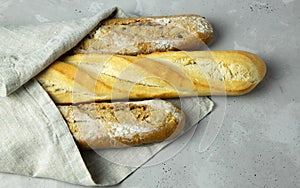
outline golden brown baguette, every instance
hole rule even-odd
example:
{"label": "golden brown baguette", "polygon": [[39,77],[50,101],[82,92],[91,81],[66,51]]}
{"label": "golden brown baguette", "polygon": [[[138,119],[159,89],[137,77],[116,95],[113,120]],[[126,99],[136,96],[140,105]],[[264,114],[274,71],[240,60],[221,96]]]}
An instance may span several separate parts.
{"label": "golden brown baguette", "polygon": [[58,106],[59,109],[64,117],[75,140],[82,149],[92,149],[115,148],[139,145],[163,141],[169,139],[174,138],[181,132],[184,125],[184,114],[176,107],[171,103],[161,100],[147,100],[149,101],[110,103],[96,103],[82,104],[75,106]]}
{"label": "golden brown baguette", "polygon": [[155,52],[174,50],[186,50],[197,49],[204,44],[208,44],[211,40],[213,36],[213,29],[210,23],[204,18],[198,15],[191,15],[163,16],[150,17],[128,18],[120,18],[108,19],[102,22],[100,26],[83,40],[83,41],[74,48],[71,52],[75,54],[82,53],[120,54],[125,55],[130,55],[143,54]]}
{"label": "golden brown baguette", "polygon": [[88,54],[83,54],[68,56],[54,63],[37,77],[38,80],[57,104],[74,103],[86,101],[97,101],[123,99],[169,98],[185,96],[232,95],[240,95],[250,92],[263,78],[266,71],[266,65],[259,57],[254,54],[242,51],[196,51],[192,52],[176,51],[178,52],[171,51],[135,56]]}

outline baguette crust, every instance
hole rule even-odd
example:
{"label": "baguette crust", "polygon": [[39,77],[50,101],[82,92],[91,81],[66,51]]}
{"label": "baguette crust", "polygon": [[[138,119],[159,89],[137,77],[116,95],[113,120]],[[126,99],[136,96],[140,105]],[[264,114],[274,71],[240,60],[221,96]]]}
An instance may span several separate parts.
{"label": "baguette crust", "polygon": [[154,52],[160,52],[172,50],[193,50],[197,49],[204,44],[208,44],[211,40],[213,36],[213,29],[211,24],[204,18],[198,15],[189,14],[191,15],[163,16],[150,17],[128,18],[120,18],[108,19],[102,22],[100,26],[72,50],[72,53],[76,54],[81,53],[90,53],[113,54],[129,55],[146,54]]}
{"label": "baguette crust", "polygon": [[173,138],[181,132],[184,125],[184,116],[182,112],[172,104],[168,102],[160,100],[148,100],[150,101],[111,103],[97,103],[81,104],[77,106],[58,106],[58,107],[66,121],[73,136],[81,149],[93,149],[114,148],[134,146],[162,141]]}
{"label": "baguette crust", "polygon": [[80,54],[66,57],[60,61],[56,62],[38,76],[38,80],[57,104],[123,99],[169,98],[185,96],[233,95],[241,95],[250,92],[263,78],[266,72],[266,65],[259,57],[252,53],[241,51],[195,51],[191,52],[177,51],[168,51],[136,56],[111,55],[89,54]]}

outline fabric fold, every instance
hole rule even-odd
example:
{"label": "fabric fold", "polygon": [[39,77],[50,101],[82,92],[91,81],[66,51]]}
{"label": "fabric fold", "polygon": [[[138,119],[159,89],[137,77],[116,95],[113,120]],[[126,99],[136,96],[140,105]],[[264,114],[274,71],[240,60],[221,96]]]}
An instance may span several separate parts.
{"label": "fabric fold", "polygon": [[92,17],[84,18],[78,20],[74,20],[58,22],[46,23],[38,25],[16,26],[4,26],[0,27],[0,41],[1,39],[0,48],[0,96],[7,96],[39,73],[59,57],[80,42],[88,33],[98,25],[100,21],[113,14],[113,12],[117,10],[117,8],[112,8],[99,13]]}

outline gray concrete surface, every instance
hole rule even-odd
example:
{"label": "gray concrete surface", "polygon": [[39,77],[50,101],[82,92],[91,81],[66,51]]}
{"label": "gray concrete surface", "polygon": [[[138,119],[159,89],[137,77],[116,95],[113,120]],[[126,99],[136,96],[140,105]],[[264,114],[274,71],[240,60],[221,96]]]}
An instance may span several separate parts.
{"label": "gray concrete surface", "polygon": [[[215,0],[183,1],[160,0],[112,1],[88,1],[82,2],[60,1],[62,6],[56,7],[56,1],[41,2],[35,1],[2,1],[0,3],[0,24],[16,24],[33,23],[79,17],[89,14],[98,8],[116,5],[133,15],[164,15],[193,13],[205,16],[214,26],[216,33],[215,39],[209,48],[213,50],[225,50],[236,49],[249,51],[257,54],[265,60],[268,70],[265,80],[251,93],[241,97],[215,98],[216,108],[196,129],[191,140],[183,138],[177,142],[183,147],[175,147],[176,152],[169,156],[167,152],[163,152],[154,157],[146,167],[142,167],[129,177],[117,187],[231,187],[300,187],[300,64],[299,59],[300,45],[300,0],[230,0],[219,1]],[[0,174],[0,187],[81,187],[51,180],[25,177],[8,174]],[[213,143],[205,150],[199,147],[208,126],[215,126],[216,122],[219,129],[217,136]],[[214,112],[221,108],[225,108],[224,113],[220,113],[222,121],[214,122]],[[10,10],[19,9],[18,13]]]}

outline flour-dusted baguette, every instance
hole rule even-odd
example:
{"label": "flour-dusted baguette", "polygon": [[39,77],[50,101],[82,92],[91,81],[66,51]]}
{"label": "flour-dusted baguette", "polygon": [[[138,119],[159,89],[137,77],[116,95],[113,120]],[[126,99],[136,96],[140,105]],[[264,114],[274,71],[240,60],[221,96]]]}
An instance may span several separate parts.
{"label": "flour-dusted baguette", "polygon": [[183,96],[189,96],[228,95],[242,95],[252,90],[264,77],[266,70],[266,65],[259,57],[254,54],[243,51],[196,51],[192,52],[176,51],[170,51],[136,56],[87,54],[83,54],[68,56],[56,62],[48,68],[37,77],[38,80],[57,104],[74,103],[86,101],[97,101],[121,99],[172,98]]}
{"label": "flour-dusted baguette", "polygon": [[76,106],[68,105],[58,107],[66,121],[74,138],[82,149],[93,149],[114,148],[130,146],[134,146],[162,141],[174,138],[181,132],[184,125],[184,115],[177,107],[170,103],[162,100],[146,100],[148,101],[112,103],[95,103],[81,104]]}
{"label": "flour-dusted baguette", "polygon": [[189,50],[198,48],[204,44],[208,44],[211,40],[213,36],[213,29],[211,24],[204,18],[198,15],[179,15],[175,16],[165,16],[130,18],[120,18],[108,19],[102,22],[98,28],[89,35],[70,52],[75,54],[82,53],[94,53],[115,54],[132,55],[173,50]]}

